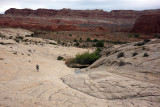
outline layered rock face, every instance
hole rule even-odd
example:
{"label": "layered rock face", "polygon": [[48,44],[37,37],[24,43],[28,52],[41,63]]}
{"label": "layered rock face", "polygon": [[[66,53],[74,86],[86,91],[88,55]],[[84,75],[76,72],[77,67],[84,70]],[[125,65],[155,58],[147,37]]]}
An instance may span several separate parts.
{"label": "layered rock face", "polygon": [[136,21],[132,30],[132,32],[140,33],[151,34],[156,33],[160,33],[160,14],[152,14],[150,15],[143,15],[139,17]]}
{"label": "layered rock face", "polygon": [[22,16],[30,16],[47,17],[82,17],[99,18],[118,18],[127,19],[136,18],[141,15],[145,14],[156,13],[160,13],[160,9],[154,10],[137,11],[131,10],[114,10],[110,12],[105,11],[101,10],[79,10],[63,9],[59,10],[49,9],[39,9],[35,10],[29,9],[18,9],[12,8],[8,10],[4,13],[7,15]]}
{"label": "layered rock face", "polygon": [[101,10],[79,10],[63,9],[59,10],[47,9],[39,9],[35,10],[29,9],[19,9],[11,8],[5,12],[5,15],[1,15],[0,18],[0,24],[1,26],[10,27],[16,27],[23,28],[31,30],[41,30],[60,31],[92,31],[96,29],[96,31],[110,31],[110,29],[115,29],[118,31],[130,31],[133,25],[135,20],[141,15],[145,14],[158,13],[160,14],[160,9],[154,10],[137,11],[129,10],[114,10],[110,12],[105,11]]}

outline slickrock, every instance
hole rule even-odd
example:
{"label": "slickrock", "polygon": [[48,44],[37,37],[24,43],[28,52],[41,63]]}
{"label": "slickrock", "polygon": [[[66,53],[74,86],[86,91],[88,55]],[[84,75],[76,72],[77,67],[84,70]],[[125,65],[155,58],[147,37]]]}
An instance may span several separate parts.
{"label": "slickrock", "polygon": [[[121,102],[120,106],[152,106],[159,107],[160,103],[159,99],[160,97],[160,51],[159,53],[160,45],[160,40],[154,39],[142,46],[136,46],[134,45],[138,43],[133,43],[122,45],[117,45],[113,47],[109,48],[104,51],[103,52],[104,56],[98,60],[88,68],[85,70],[84,68],[84,73],[76,75],[72,75],[66,76],[62,78],[63,82],[67,84],[69,86],[75,89],[91,96],[101,99],[105,99],[110,102]],[[144,53],[146,53],[150,56],[145,57],[144,58]],[[118,55],[123,52],[124,56],[119,57],[121,56]],[[132,54],[136,52],[137,54],[135,55]],[[119,105],[115,105],[113,106],[117,106]]]}

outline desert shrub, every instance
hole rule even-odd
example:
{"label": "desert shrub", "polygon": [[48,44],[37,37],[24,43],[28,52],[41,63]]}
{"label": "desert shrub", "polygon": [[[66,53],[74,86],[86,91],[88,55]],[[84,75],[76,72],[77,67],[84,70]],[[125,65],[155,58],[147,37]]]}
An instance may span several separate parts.
{"label": "desert shrub", "polygon": [[136,46],[142,46],[146,44],[143,42],[139,42],[133,45]]}
{"label": "desert shrub", "polygon": [[59,44],[61,44],[61,41],[59,40],[56,42]]}
{"label": "desert shrub", "polygon": [[19,39],[14,39],[18,44],[20,42]]}
{"label": "desert shrub", "polygon": [[74,64],[74,58],[69,58],[68,60],[67,58],[65,64],[68,66],[72,64],[73,62]]}
{"label": "desert shrub", "polygon": [[142,46],[151,41],[152,40],[146,39],[144,39],[143,42],[139,42],[133,45],[136,46]]}
{"label": "desert shrub", "polygon": [[75,42],[77,43],[74,45],[78,47],[80,45],[79,42]]}
{"label": "desert shrub", "polygon": [[22,40],[25,42],[26,42],[29,40],[27,39]]}
{"label": "desert shrub", "polygon": [[20,36],[16,36],[16,39],[21,39],[22,41],[24,37]]}
{"label": "desert shrub", "polygon": [[118,44],[126,44],[127,42],[115,41],[110,41],[106,40],[105,42],[107,43]]}
{"label": "desert shrub", "polygon": [[98,41],[95,46],[98,47],[104,47],[104,43],[102,41]]}
{"label": "desert shrub", "polygon": [[134,36],[135,38],[139,38],[141,36],[137,33],[135,33]]}
{"label": "desert shrub", "polygon": [[0,42],[1,45],[5,45],[5,43],[4,42]]}
{"label": "desert shrub", "polygon": [[117,58],[124,57],[124,52],[120,52],[117,56]]}
{"label": "desert shrub", "polygon": [[128,37],[133,37],[133,35],[131,34],[129,34]]}
{"label": "desert shrub", "polygon": [[98,42],[98,40],[96,39],[94,39],[93,42]]}
{"label": "desert shrub", "polygon": [[83,42],[82,37],[81,39],[80,37],[79,42]]}
{"label": "desert shrub", "polygon": [[159,39],[160,37],[160,35],[155,34],[154,37]]}
{"label": "desert shrub", "polygon": [[78,42],[78,40],[76,39],[74,39],[73,42]]}
{"label": "desert shrub", "polygon": [[146,53],[144,53],[143,57],[147,57],[150,56]]}
{"label": "desert shrub", "polygon": [[109,41],[107,40],[104,42],[109,43],[113,43],[113,41]]}
{"label": "desert shrub", "polygon": [[48,43],[52,45],[58,45],[56,43],[50,42]]}
{"label": "desert shrub", "polygon": [[10,36],[9,39],[12,39],[13,37],[14,36]]}
{"label": "desert shrub", "polygon": [[61,45],[64,46],[67,44],[64,42],[62,42]]}
{"label": "desert shrub", "polygon": [[121,61],[120,61],[118,65],[121,66],[125,65],[125,62]]}
{"label": "desert shrub", "polygon": [[34,33],[30,35],[25,35],[25,37],[34,37],[35,33]]}
{"label": "desert shrub", "polygon": [[151,41],[152,40],[148,39],[144,39],[144,41],[142,42],[147,43]]}
{"label": "desert shrub", "polygon": [[101,51],[102,50],[98,49],[96,51],[92,53],[86,52],[85,53],[76,55],[76,58],[74,60],[75,63],[82,64],[91,64],[101,57],[100,53]]}
{"label": "desert shrub", "polygon": [[112,43],[114,44],[126,44],[127,42],[116,41],[114,42]]}
{"label": "desert shrub", "polygon": [[88,47],[85,45],[80,46],[83,48],[84,48]]}
{"label": "desert shrub", "polygon": [[91,42],[91,40],[92,39],[88,38],[87,37],[86,42]]}
{"label": "desert shrub", "polygon": [[142,50],[145,50],[146,49],[143,45],[142,48]]}
{"label": "desert shrub", "polygon": [[58,55],[57,60],[63,60],[64,58],[60,56],[59,57]]}
{"label": "desert shrub", "polygon": [[108,55],[112,52],[109,51],[105,53],[107,54],[105,55]]}
{"label": "desert shrub", "polygon": [[132,55],[133,58],[135,56],[139,54],[136,52],[135,51]]}
{"label": "desert shrub", "polygon": [[69,36],[72,36],[72,34],[69,34]]}

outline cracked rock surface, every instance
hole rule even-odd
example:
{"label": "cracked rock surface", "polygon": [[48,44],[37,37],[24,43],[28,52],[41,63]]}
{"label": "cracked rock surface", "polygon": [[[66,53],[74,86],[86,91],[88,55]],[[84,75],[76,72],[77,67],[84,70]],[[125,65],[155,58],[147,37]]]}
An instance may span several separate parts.
{"label": "cracked rock surface", "polygon": [[[102,53],[105,55],[93,64],[86,70],[87,72],[81,74],[75,75],[71,75],[67,76],[62,79],[64,83],[73,88],[89,95],[100,99],[105,99],[105,100],[110,102],[115,103],[114,107],[115,106],[131,106],[136,107],[134,106],[155,107],[159,107],[160,103],[160,64],[160,40],[155,39],[147,43],[143,46],[134,46],[135,43],[133,43],[125,45],[118,45],[114,47],[107,49]],[[120,52],[124,52],[124,57],[120,57],[120,58],[117,57]],[[144,53],[148,53],[150,55],[147,57],[143,57]],[[137,56],[132,56],[133,52],[137,52]],[[124,62],[123,65],[119,65],[120,62]],[[117,102],[119,104],[117,105],[116,105]],[[109,105],[112,106],[114,105]]]}

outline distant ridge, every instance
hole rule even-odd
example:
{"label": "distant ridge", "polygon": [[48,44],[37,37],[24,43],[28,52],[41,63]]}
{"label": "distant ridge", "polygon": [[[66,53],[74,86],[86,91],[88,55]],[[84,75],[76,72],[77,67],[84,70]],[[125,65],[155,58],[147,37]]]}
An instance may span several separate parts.
{"label": "distant ridge", "polygon": [[29,16],[46,17],[77,17],[94,18],[114,18],[129,19],[136,18],[141,15],[145,14],[160,13],[160,9],[146,10],[141,11],[127,10],[113,10],[109,12],[97,9],[95,10],[77,10],[67,9],[65,8],[60,10],[50,9],[39,9],[35,10],[29,9],[19,9],[11,8],[5,11],[5,15],[22,16]]}

